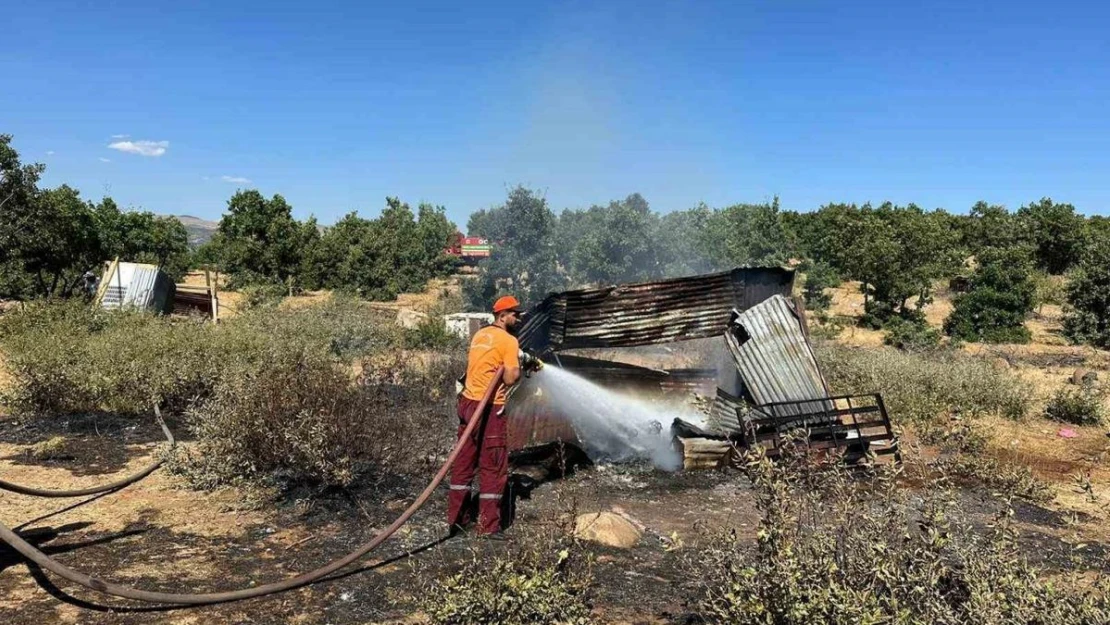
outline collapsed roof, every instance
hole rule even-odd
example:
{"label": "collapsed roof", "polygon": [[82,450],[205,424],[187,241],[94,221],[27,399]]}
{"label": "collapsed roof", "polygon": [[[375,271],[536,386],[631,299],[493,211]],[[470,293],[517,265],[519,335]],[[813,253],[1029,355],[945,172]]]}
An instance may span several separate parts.
{"label": "collapsed roof", "polygon": [[630,347],[720,336],[726,331],[732,310],[744,311],[776,294],[790,297],[795,273],[789,269],[776,268],[740,268],[718,273],[648,282],[575,290],[551,294],[530,311],[519,334],[521,347],[539,353],[579,348]]}

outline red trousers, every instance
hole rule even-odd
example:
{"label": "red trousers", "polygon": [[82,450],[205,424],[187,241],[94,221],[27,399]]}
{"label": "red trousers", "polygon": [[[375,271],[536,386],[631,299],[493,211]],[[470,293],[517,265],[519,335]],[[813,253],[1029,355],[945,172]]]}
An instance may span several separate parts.
{"label": "red trousers", "polygon": [[[487,408],[484,426],[480,425],[464,443],[451,469],[449,484],[448,509],[448,523],[464,526],[473,521],[471,511],[471,483],[477,471],[479,479],[478,497],[479,523],[478,532],[484,534],[501,531],[501,500],[508,482],[507,428],[503,404],[493,404],[492,408]],[[479,401],[460,396],[458,406],[459,426],[457,435],[461,436],[470,419],[479,418],[475,413]]]}

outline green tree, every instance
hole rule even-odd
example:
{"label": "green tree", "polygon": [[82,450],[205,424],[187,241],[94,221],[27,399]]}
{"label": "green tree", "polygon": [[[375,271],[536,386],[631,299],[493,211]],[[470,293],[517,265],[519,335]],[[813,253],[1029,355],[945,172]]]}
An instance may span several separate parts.
{"label": "green tree", "polygon": [[[865,323],[878,327],[894,316],[910,319],[920,319],[922,307],[931,302],[933,281],[950,274],[960,265],[961,252],[958,233],[948,215],[942,211],[927,212],[912,204],[904,207],[896,206],[888,202],[877,208],[866,205],[831,204],[822,207],[813,218],[816,222],[811,232],[822,233],[806,242],[814,260],[829,264],[842,276],[859,281],[865,298]],[[910,299],[914,301],[913,309],[909,307]]]}
{"label": "green tree", "polygon": [[565,287],[567,282],[564,272],[559,270],[555,248],[557,218],[548,206],[546,199],[532,190],[519,186],[511,189],[504,205],[475,213],[468,225],[469,234],[488,237],[494,244],[493,255],[479,264],[479,276],[464,285],[464,293],[470,306],[478,310],[488,310],[499,293],[512,292],[527,306],[537,303],[549,293]]}
{"label": "green tree", "polygon": [[801,249],[807,257],[827,264],[834,268],[840,275],[856,279],[862,267],[862,251],[858,248],[863,239],[861,230],[881,226],[877,221],[866,219],[872,212],[870,205],[840,204],[826,204],[804,218],[799,216],[788,219],[791,224],[791,231]]}
{"label": "green tree", "polygon": [[1078,269],[1072,277],[1067,289],[1067,302],[1063,324],[1063,332],[1072,342],[1089,344],[1103,348],[1110,348],[1110,260],[1110,237],[1098,237],[1086,252]]}
{"label": "green tree", "polygon": [[409,205],[391,197],[379,217],[373,220],[361,218],[354,211],[328,228],[305,256],[301,269],[306,283],[321,288],[327,288],[353,293],[369,299],[382,300],[394,299],[399,293],[423,290],[430,278],[443,275],[451,269],[453,261],[443,253],[448,239],[456,227],[447,219],[443,208],[424,204],[419,207],[419,216],[415,215]]}
{"label": "green tree", "polygon": [[36,192],[21,216],[27,226],[16,238],[13,256],[19,271],[28,275],[13,280],[14,284],[31,285],[31,292],[13,293],[16,298],[67,296],[73,293],[77,280],[85,271],[97,267],[100,259],[98,234],[92,210],[75,189],[64,185],[58,188]]}
{"label": "green tree", "polygon": [[703,203],[693,208],[681,211],[675,211],[662,215],[657,224],[657,231],[654,236],[661,277],[675,277],[695,275],[717,270],[724,269],[708,258],[703,238],[713,211]]}
{"label": "green tree", "polygon": [[314,245],[319,236],[314,218],[302,223],[293,218],[291,207],[280,194],[266,200],[257,190],[238,191],[228,202],[228,211],[221,220],[218,232],[214,239],[222,269],[233,276],[233,282],[240,285],[258,282],[287,283],[298,276],[305,251]]}
{"label": "green tree", "polygon": [[828,263],[808,261],[800,268],[804,274],[803,298],[807,309],[818,312],[826,311],[831,305],[832,297],[826,290],[840,285],[841,279],[835,270]]}
{"label": "green tree", "polygon": [[418,206],[417,219],[417,228],[422,247],[422,261],[428,273],[432,276],[442,276],[450,274],[457,265],[457,260],[446,254],[445,250],[452,237],[457,231],[457,226],[447,218],[445,207],[422,203]]}
{"label": "green tree", "polygon": [[1086,246],[1087,229],[1083,216],[1078,214],[1072,205],[1055,203],[1049,198],[1044,198],[1038,202],[1021,207],[1017,213],[1017,218],[1024,228],[1026,237],[1031,240],[1036,249],[1035,256],[1037,266],[1055,275],[1064,273],[1078,263]]}
{"label": "green tree", "polygon": [[779,202],[777,196],[771,204],[737,204],[713,213],[708,219],[703,240],[707,255],[715,265],[728,267],[782,265],[789,261],[792,251],[780,211]]}
{"label": "green tree", "polygon": [[567,270],[573,284],[615,284],[645,280],[660,276],[656,242],[658,218],[640,194],[633,194],[621,201],[612,201],[606,206],[594,206],[584,211],[565,210],[558,220],[557,247],[560,262]]}
{"label": "green tree", "polygon": [[100,258],[104,260],[117,257],[124,261],[148,263],[158,265],[175,280],[181,279],[187,271],[192,260],[188,244],[188,231],[177,218],[158,216],[146,211],[121,211],[111,197],[105,197],[93,210],[100,247]]}
{"label": "green tree", "polygon": [[954,308],[944,323],[944,331],[952,337],[967,341],[991,343],[1027,343],[1032,335],[1023,323],[1036,304],[1036,286],[1034,281],[1032,256],[1029,248],[986,248],[979,253],[979,265],[970,280],[970,290],[954,298]]}
{"label": "green tree", "polygon": [[1008,212],[1004,206],[990,204],[980,200],[972,207],[966,220],[962,222],[962,238],[964,246],[971,254],[977,255],[983,250],[989,248],[1001,249],[1021,244],[1027,241],[1027,233],[1023,231],[1023,226],[1016,216]]}

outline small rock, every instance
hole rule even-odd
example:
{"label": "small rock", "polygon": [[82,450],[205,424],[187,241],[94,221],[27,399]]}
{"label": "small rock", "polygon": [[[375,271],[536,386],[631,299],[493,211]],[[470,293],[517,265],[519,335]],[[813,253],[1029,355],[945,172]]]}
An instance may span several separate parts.
{"label": "small rock", "polygon": [[1075,370],[1070,379],[1071,384],[1080,385],[1092,384],[1098,381],[1098,376],[1096,372],[1081,368]]}
{"label": "small rock", "polygon": [[580,514],[575,521],[574,535],[578,538],[617,548],[626,549],[633,547],[640,541],[643,532],[624,516],[610,512]]}
{"label": "small rock", "polygon": [[1011,368],[1009,361],[1004,358],[1000,357],[996,358],[992,361],[993,366],[998,369],[1007,369]]}

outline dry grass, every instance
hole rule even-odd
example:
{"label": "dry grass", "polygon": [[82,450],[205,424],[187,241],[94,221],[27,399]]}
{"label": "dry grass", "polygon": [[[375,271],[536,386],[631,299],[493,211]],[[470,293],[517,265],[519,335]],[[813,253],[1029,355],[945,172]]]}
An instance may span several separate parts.
{"label": "dry grass", "polygon": [[[984,416],[980,422],[988,437],[986,454],[1002,461],[1028,466],[1035,476],[1050,485],[1055,496],[1050,508],[1085,519],[1072,529],[1088,539],[1110,540],[1110,465],[1104,459],[1110,452],[1110,440],[1104,427],[1070,427],[1078,433],[1078,438],[1067,439],[1057,435],[1062,425],[1040,417],[1049,398],[1060,388],[1068,385],[1072,374],[1079,368],[1096,371],[1103,385],[1110,384],[1110,352],[1069,344],[1060,334],[1062,306],[1045,304],[1025,323],[1032,333],[1032,342],[1024,345],[989,345],[966,343],[961,347],[966,353],[994,361],[1018,377],[1031,391],[1028,418],[1018,421],[996,416]],[[857,318],[863,313],[863,298],[858,283],[850,282],[832,290],[834,300],[829,314]],[[836,339],[839,344],[861,347],[876,347],[882,344],[882,332],[847,326]],[[952,309],[951,294],[941,287],[934,296],[934,302],[925,308],[926,319],[930,326],[939,328]],[[1078,486],[1077,477],[1090,482],[1086,492]]]}

